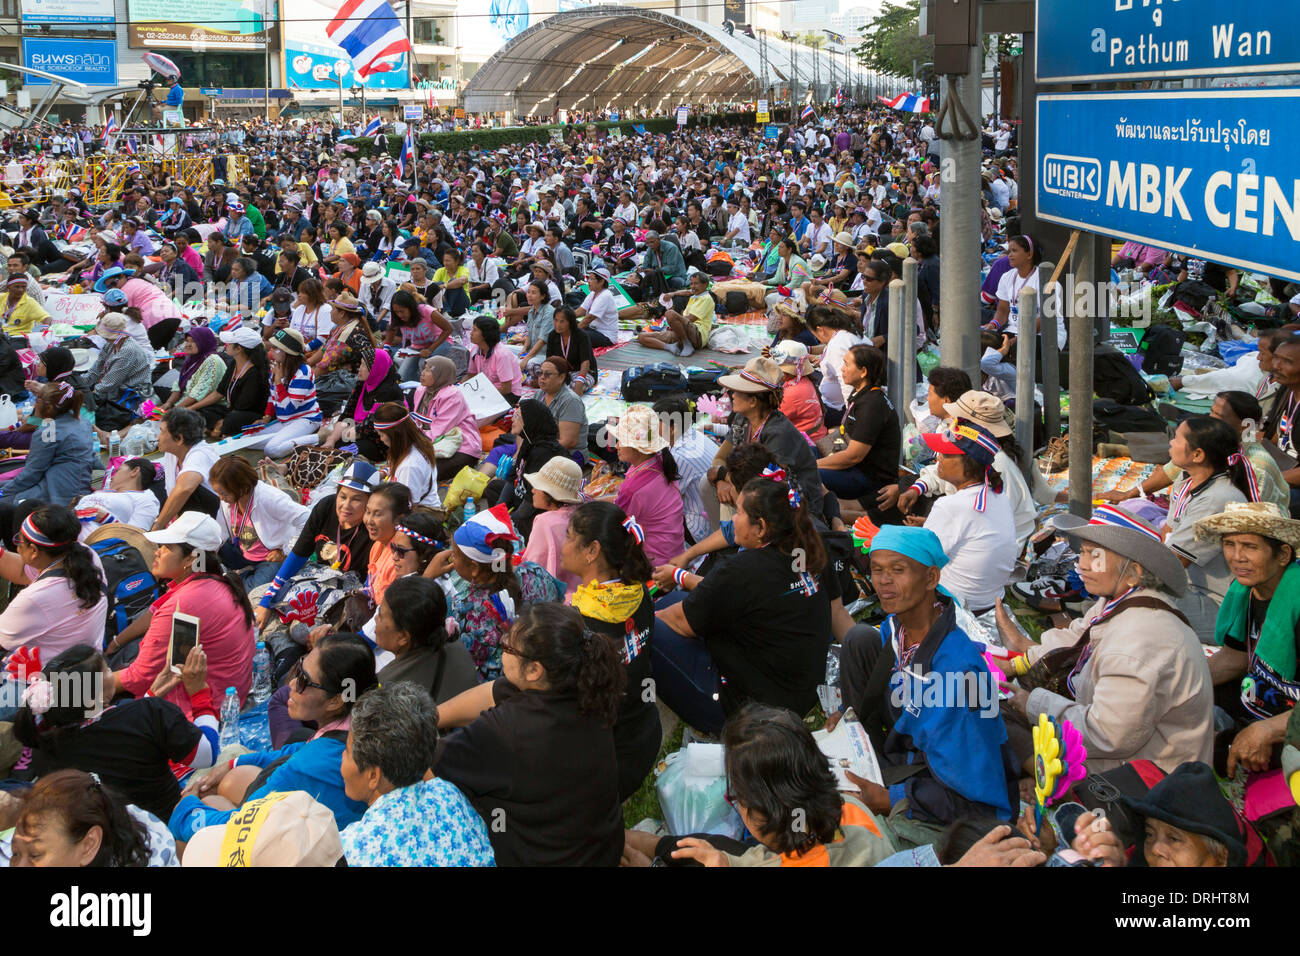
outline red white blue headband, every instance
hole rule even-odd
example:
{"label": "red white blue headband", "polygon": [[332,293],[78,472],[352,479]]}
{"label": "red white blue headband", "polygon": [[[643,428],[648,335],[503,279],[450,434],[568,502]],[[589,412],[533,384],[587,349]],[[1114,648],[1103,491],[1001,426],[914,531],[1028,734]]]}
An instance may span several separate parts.
{"label": "red white blue headband", "polygon": [[21,526],[21,534],[33,544],[38,546],[52,548],[64,545],[71,542],[57,542],[49,538],[38,529],[29,515],[23,522]]}

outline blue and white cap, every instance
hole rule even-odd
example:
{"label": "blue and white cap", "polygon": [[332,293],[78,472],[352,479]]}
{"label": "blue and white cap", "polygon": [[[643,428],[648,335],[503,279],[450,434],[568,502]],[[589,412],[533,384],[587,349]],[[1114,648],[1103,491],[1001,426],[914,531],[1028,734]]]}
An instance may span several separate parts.
{"label": "blue and white cap", "polygon": [[341,476],[338,483],[340,487],[344,487],[370,494],[380,482],[379,472],[375,467],[364,461],[353,461]]}

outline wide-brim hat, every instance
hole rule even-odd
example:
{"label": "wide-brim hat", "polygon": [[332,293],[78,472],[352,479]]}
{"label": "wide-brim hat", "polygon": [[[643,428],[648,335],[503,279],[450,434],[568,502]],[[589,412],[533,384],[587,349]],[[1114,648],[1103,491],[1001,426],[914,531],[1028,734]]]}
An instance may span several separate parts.
{"label": "wide-brim hat", "polygon": [[1163,541],[1159,531],[1148,522],[1114,505],[1103,505],[1098,507],[1089,521],[1067,514],[1054,516],[1051,523],[1055,530],[1070,537],[1095,544],[1135,562],[1158,579],[1173,595],[1181,597],[1187,590],[1187,575],[1181,560]]}
{"label": "wide-brim hat", "polygon": [[971,390],[962,395],[954,402],[944,404],[943,408],[954,419],[962,419],[973,422],[991,433],[994,437],[1001,438],[1010,436],[1014,430],[1008,420],[1008,412],[1003,402],[989,392],[978,390]]}
{"label": "wide-brim hat", "polygon": [[833,236],[833,242],[851,249],[855,246],[852,234],[847,231],[842,231]]}
{"label": "wide-brim hat", "polygon": [[645,454],[656,454],[668,446],[668,441],[662,436],[658,417],[649,405],[633,405],[626,410],[613,430],[615,438],[619,445],[625,445]]}
{"label": "wide-brim hat", "polygon": [[536,472],[523,475],[534,489],[543,491],[557,502],[569,504],[581,503],[582,470],[574,460],[567,456],[557,456],[548,460],[544,466]]}
{"label": "wide-brim hat", "polygon": [[1270,502],[1231,502],[1226,504],[1224,512],[1201,519],[1194,525],[1195,537],[1201,540],[1210,540],[1231,534],[1254,534],[1279,541],[1290,546],[1296,553],[1300,555],[1300,520],[1293,519],[1277,504]]}
{"label": "wide-brim hat", "polygon": [[362,283],[369,284],[383,276],[383,267],[377,262],[366,262],[362,269]]}
{"label": "wide-brim hat", "polygon": [[721,376],[718,381],[721,386],[736,391],[752,394],[774,391],[782,387],[784,380],[783,372],[777,362],[769,358],[759,356],[748,361],[738,373]]}
{"label": "wide-brim hat", "polygon": [[796,374],[807,366],[809,351],[805,344],[794,339],[785,339],[772,346],[769,351],[771,358],[779,363],[783,372],[787,374]]}

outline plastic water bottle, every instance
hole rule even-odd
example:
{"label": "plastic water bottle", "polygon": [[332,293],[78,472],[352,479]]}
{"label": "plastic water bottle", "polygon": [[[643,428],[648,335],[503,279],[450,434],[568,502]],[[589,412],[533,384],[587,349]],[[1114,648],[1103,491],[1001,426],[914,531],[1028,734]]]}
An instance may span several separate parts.
{"label": "plastic water bottle", "polygon": [[119,431],[115,429],[111,433],[109,439],[109,456],[110,460],[116,457],[120,454],[120,443],[121,441]]}
{"label": "plastic water bottle", "polygon": [[97,431],[94,435],[93,446],[93,457],[96,467],[102,465],[102,447]]}
{"label": "plastic water bottle", "polygon": [[464,505],[462,515],[464,521],[467,521],[477,514],[477,508],[473,497],[469,496]]}
{"label": "plastic water bottle", "polygon": [[260,704],[269,698],[271,693],[270,678],[270,660],[268,651],[263,641],[258,640],[252,667],[252,684],[249,696],[249,703],[254,705]]}
{"label": "plastic water bottle", "polygon": [[221,707],[220,716],[219,749],[223,751],[228,747],[240,743],[239,723],[240,715],[240,707],[236,688],[228,687]]}

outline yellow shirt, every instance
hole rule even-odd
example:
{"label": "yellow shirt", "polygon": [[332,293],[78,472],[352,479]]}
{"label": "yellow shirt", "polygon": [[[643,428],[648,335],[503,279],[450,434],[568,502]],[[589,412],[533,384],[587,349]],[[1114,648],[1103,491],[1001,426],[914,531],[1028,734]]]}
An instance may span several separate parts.
{"label": "yellow shirt", "polygon": [[345,237],[331,243],[330,254],[342,256],[351,253],[355,253],[355,247],[349,238]]}
{"label": "yellow shirt", "polygon": [[691,296],[685,308],[685,314],[694,317],[694,324],[699,331],[702,344],[706,347],[715,317],[715,303],[711,294],[707,290],[704,294]]}
{"label": "yellow shirt", "polygon": [[11,335],[28,335],[35,325],[47,322],[50,316],[46,309],[25,293],[10,310],[11,301],[7,297],[0,297],[0,311],[3,315],[4,331]]}

